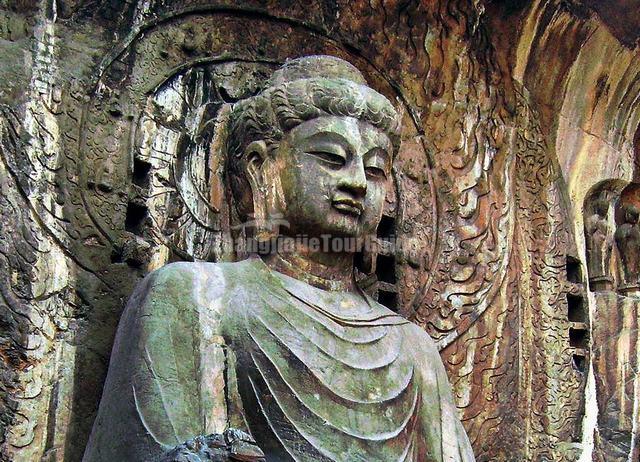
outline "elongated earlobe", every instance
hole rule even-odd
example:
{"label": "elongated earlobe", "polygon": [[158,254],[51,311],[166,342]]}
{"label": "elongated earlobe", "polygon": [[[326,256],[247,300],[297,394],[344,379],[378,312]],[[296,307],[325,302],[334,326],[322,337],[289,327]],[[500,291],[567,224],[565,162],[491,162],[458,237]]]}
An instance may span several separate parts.
{"label": "elongated earlobe", "polygon": [[267,145],[262,139],[249,144],[245,150],[247,170],[247,176],[252,190],[254,218],[254,238],[260,241],[267,241],[277,236],[277,231],[274,230],[274,226],[270,223],[270,212],[268,192],[264,168],[268,153]]}
{"label": "elongated earlobe", "polygon": [[250,143],[246,148],[244,154],[246,161],[248,178],[252,188],[259,186],[263,187],[264,183],[261,168],[266,159],[268,151],[267,146],[264,140],[258,140]]}

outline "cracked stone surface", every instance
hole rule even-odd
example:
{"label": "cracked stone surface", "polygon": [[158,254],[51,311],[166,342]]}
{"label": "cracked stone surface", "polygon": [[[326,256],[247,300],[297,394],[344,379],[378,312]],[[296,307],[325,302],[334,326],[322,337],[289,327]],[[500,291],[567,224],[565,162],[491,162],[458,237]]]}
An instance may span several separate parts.
{"label": "cracked stone surface", "polygon": [[[437,341],[462,419],[479,461],[624,461],[638,452],[637,349],[633,339],[638,307],[632,292],[619,293],[621,261],[616,245],[610,244],[611,291],[589,293],[584,222],[598,200],[610,201],[609,226],[619,226],[621,205],[638,203],[640,143],[640,73],[638,5],[631,0],[509,1],[460,0],[412,1],[168,1],[0,0],[0,439],[4,461],[80,461],[94,419],[120,314],[136,283],[150,271],[174,261],[230,261],[242,257],[225,247],[223,237],[233,225],[223,167],[224,120],[232,103],[257,91],[271,71],[288,58],[313,54],[333,54],[354,63],[377,90],[395,102],[404,115],[401,149],[395,163],[394,189],[385,207],[381,238],[396,235],[413,244],[400,254],[379,254],[378,275],[362,283],[367,291],[423,328]],[[596,376],[587,381],[590,365]]]}

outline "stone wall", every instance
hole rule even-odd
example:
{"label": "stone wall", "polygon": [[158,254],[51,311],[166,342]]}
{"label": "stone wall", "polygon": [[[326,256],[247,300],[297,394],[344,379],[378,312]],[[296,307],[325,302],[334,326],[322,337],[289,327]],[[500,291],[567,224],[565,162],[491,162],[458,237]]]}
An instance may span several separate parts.
{"label": "stone wall", "polygon": [[[149,271],[174,260],[231,260],[241,257],[222,245],[235,220],[224,177],[224,119],[231,103],[254,92],[272,69],[289,57],[325,53],[343,57],[360,68],[373,86],[396,102],[404,115],[404,130],[380,239],[394,235],[416,244],[410,251],[378,255],[378,276],[366,282],[382,301],[424,327],[439,343],[461,415],[479,461],[558,461],[592,457],[594,430],[610,424],[595,417],[597,379],[589,380],[592,347],[601,331],[592,328],[601,305],[588,296],[582,207],[590,192],[604,180],[634,181],[640,105],[637,44],[606,10],[577,2],[485,2],[476,0],[300,2],[204,1],[0,1],[0,227],[0,431],[4,459],[80,461],[97,407],[120,312],[135,283]],[[594,371],[603,357],[594,350]]]}
{"label": "stone wall", "polygon": [[[614,284],[604,290],[596,285],[594,295],[588,298],[592,330],[593,368],[587,393],[587,414],[584,431],[585,454],[581,460],[633,460],[629,453],[638,443],[631,422],[640,397],[632,384],[637,381],[637,353],[634,348],[637,331],[633,326],[638,313],[633,294],[621,293],[618,303],[612,290],[622,287],[620,254],[613,242],[613,232],[621,223],[621,192],[637,179],[638,171],[640,123],[640,51],[637,34],[640,5],[636,2],[535,2],[520,15],[520,26],[516,49],[511,52],[510,60],[514,78],[525,86],[543,117],[548,139],[553,146],[565,181],[573,232],[576,237],[579,259],[588,265],[586,248],[593,232],[585,221],[593,212],[594,199],[603,197],[610,206],[609,219],[611,258],[608,265],[608,276]],[[613,417],[611,407],[604,403],[612,394],[622,396],[624,417]],[[598,274],[587,274],[591,279]]]}

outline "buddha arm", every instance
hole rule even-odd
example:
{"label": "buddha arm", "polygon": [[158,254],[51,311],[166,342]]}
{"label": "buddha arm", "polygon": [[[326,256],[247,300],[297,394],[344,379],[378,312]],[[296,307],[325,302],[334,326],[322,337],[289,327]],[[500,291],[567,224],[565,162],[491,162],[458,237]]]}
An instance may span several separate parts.
{"label": "buddha arm", "polygon": [[84,458],[85,462],[125,460],[133,462],[158,460],[173,449],[198,436],[221,434],[229,427],[226,382],[227,351],[221,337],[215,309],[223,283],[213,264],[171,264],[149,275],[137,288],[130,300],[120,321],[99,411]]}
{"label": "buddha arm", "polygon": [[412,335],[417,339],[421,339],[417,343],[422,347],[414,349],[415,359],[415,364],[423,365],[420,371],[422,377],[423,387],[421,413],[420,418],[424,445],[419,460],[427,462],[474,462],[475,458],[467,435],[459,419],[457,409],[453,401],[452,388],[448,380],[441,358],[433,340],[422,329],[415,325],[411,325]]}

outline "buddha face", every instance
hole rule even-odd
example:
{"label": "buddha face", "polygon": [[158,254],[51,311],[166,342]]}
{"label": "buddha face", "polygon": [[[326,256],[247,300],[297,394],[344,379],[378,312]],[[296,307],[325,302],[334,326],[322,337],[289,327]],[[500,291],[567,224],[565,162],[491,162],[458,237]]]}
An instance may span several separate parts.
{"label": "buddha face", "polygon": [[284,207],[282,213],[291,226],[280,231],[284,234],[292,235],[360,237],[374,232],[380,220],[391,173],[392,147],[389,137],[381,130],[366,122],[352,117],[336,116],[322,116],[302,123],[288,132],[279,145],[273,158],[280,184]]}

